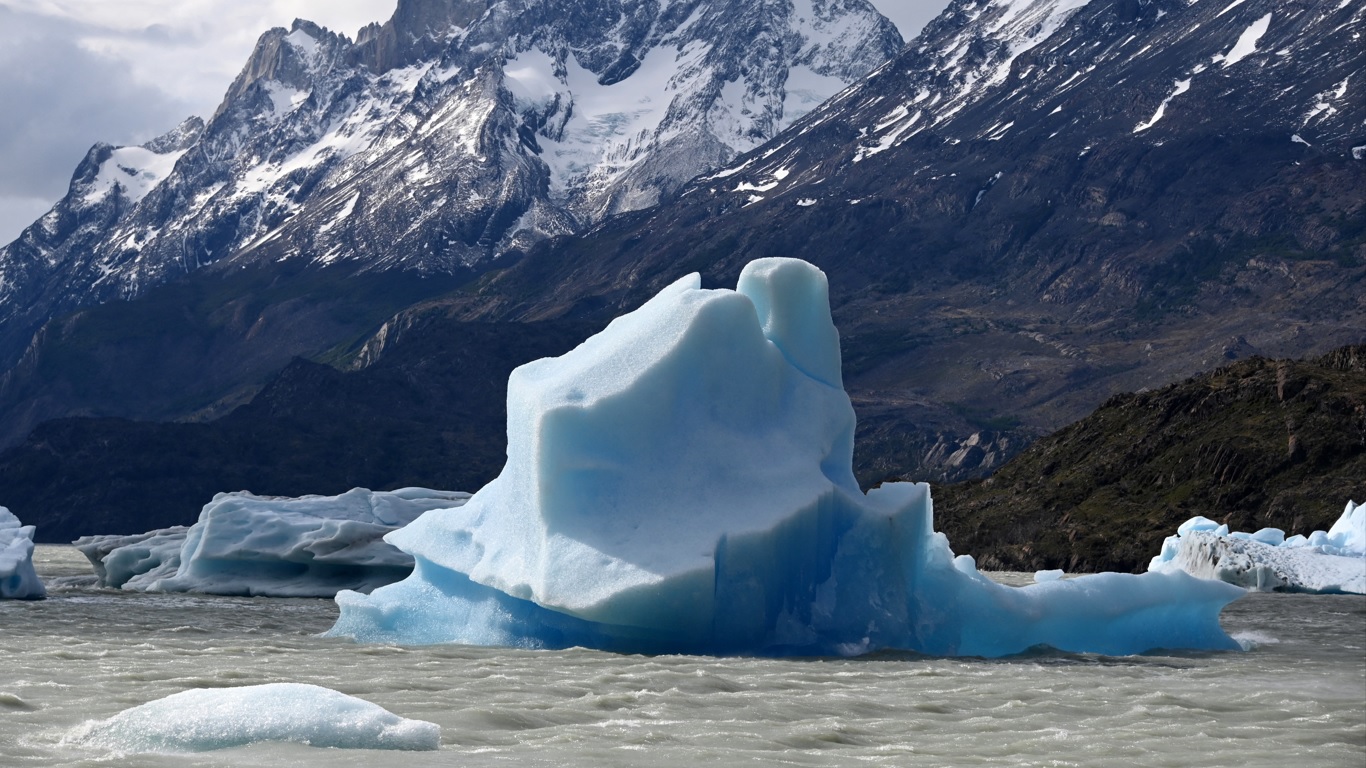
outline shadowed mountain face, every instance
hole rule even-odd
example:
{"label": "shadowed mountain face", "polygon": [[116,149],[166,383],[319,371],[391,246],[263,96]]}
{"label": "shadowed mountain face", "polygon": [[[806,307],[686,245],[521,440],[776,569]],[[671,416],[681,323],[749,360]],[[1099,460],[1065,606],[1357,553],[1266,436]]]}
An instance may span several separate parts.
{"label": "shadowed mountain face", "polygon": [[1254,531],[1264,527],[1279,527],[1289,535],[1329,529],[1348,501],[1366,498],[1366,346],[1353,346],[1311,360],[1290,361],[1253,358],[1154,391],[1114,396],[1089,417],[1037,442],[985,481],[950,486],[936,493],[936,520],[959,552],[973,554],[981,567],[1011,570],[1064,568],[1070,571],[1143,570],[1181,523],[1200,514],[1229,524],[1231,530]]}
{"label": "shadowed mountain face", "polygon": [[[426,335],[467,323],[541,322],[603,324],[685,273],[700,271],[707,285],[731,285],[745,262],[776,255],[804,257],[827,271],[843,349],[845,380],[860,418],[858,468],[865,484],[896,474],[947,481],[989,473],[1034,438],[1081,418],[1115,393],[1151,388],[1249,356],[1302,357],[1363,340],[1366,323],[1366,121],[1366,65],[1359,53],[1366,12],[1360,4],[1154,0],[956,2],[901,54],[770,141],[695,180],[657,207],[603,220],[581,235],[520,245],[476,281],[398,312],[364,343],[350,325],[345,334],[321,332],[301,354],[381,368],[399,336],[439,361],[446,352]],[[16,374],[0,387],[0,409],[12,420],[34,392],[45,391],[42,375]],[[95,336],[99,324],[74,319],[31,351],[49,357]],[[289,263],[294,241],[282,236],[251,251],[265,273]],[[454,398],[501,402],[503,379],[468,379]],[[144,322],[170,327],[167,311],[136,300],[127,307]],[[221,409],[247,398],[252,386],[216,384]],[[122,415],[117,397],[93,393],[87,413]],[[394,246],[414,255],[443,241],[415,236]],[[115,362],[105,367],[111,380],[131,380],[144,372]],[[47,416],[78,411],[55,401],[44,408]],[[215,400],[211,387],[201,390],[194,411]],[[345,396],[381,402],[381,391]],[[182,285],[218,276],[202,270]],[[356,483],[383,487],[355,472]],[[245,335],[230,348],[250,350]],[[481,439],[501,440],[501,426]],[[409,188],[391,179],[390,193]]]}
{"label": "shadowed mountain face", "polygon": [[262,495],[333,494],[358,486],[388,489],[417,485],[442,488],[479,488],[498,474],[505,458],[505,382],[513,367],[540,357],[562,354],[599,328],[575,323],[430,324],[420,336],[391,346],[383,362],[354,373],[296,359],[248,404],[208,423],[156,423],[84,418],[52,420],[32,432],[25,443],[0,454],[0,485],[11,509],[31,512],[38,522],[40,542],[66,542],[91,533],[132,533],[195,521],[200,508],[218,491],[246,489]]}

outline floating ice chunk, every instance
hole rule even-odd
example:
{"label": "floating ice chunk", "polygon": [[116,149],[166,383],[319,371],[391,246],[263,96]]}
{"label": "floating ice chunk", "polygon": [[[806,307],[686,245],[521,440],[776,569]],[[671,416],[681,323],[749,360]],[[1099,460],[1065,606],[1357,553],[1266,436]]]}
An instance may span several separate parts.
{"label": "floating ice chunk", "polygon": [[462,505],[470,494],[413,488],[381,493],[358,488],[337,496],[263,497],[244,492],[219,494],[203,508],[194,527],[175,527],[132,536],[86,536],[75,544],[91,561],[101,585],[129,590],[294,597],[331,597],[342,589],[369,590],[404,578],[412,569],[412,558],[381,540],[385,534],[407,524],[428,510]]}
{"label": "floating ice chunk", "polygon": [[1221,524],[1202,516],[1197,516],[1187,521],[1178,527],[1178,535],[1182,536],[1194,531],[1212,531],[1218,528]]}
{"label": "floating ice chunk", "polygon": [[1329,545],[1339,550],[1338,554],[1366,556],[1366,504],[1359,505],[1349,501],[1342,515],[1330,528],[1327,535]]}
{"label": "floating ice chunk", "polygon": [[263,742],[289,742],[324,748],[407,750],[438,750],[441,730],[435,723],[402,718],[372,703],[319,686],[290,682],[220,689],[192,689],[123,711],[108,720],[89,722],[77,728],[67,739],[125,753],[156,752],[198,752],[225,749]]}
{"label": "floating ice chunk", "polygon": [[1226,525],[1216,526],[1205,518],[1194,518],[1178,528],[1178,535],[1165,539],[1162,552],[1149,563],[1149,572],[1184,571],[1203,578],[1217,579],[1249,589],[1268,591],[1347,593],[1366,593],[1366,507],[1349,502],[1343,514],[1328,532],[1316,531],[1308,536],[1298,535],[1286,538],[1280,529],[1264,528],[1255,533],[1229,532]]}
{"label": "floating ice chunk", "polygon": [[1238,648],[1218,626],[1218,612],[1241,590],[1182,574],[1098,575],[1010,588],[979,574],[971,557],[955,557],[943,535],[933,532],[929,486],[902,482],[861,493],[851,472],[855,414],[841,385],[838,335],[830,319],[825,274],[803,261],[767,258],[745,267],[736,290],[701,290],[698,275],[686,276],[564,357],[533,362],[513,372],[508,387],[508,460],[502,474],[462,507],[433,511],[385,538],[417,560],[412,577],[367,595],[339,592],[340,617],[329,634],[365,641],[599,648],[615,651],[851,655],[892,647],[936,654],[1001,656],[1042,644],[1070,651],[1127,654],[1158,648]]}
{"label": "floating ice chunk", "polygon": [[1033,580],[1037,583],[1056,581],[1062,579],[1066,571],[1059,569],[1041,570],[1035,572]]}
{"label": "floating ice chunk", "polygon": [[33,566],[32,558],[34,550],[33,538],[35,526],[24,526],[6,507],[0,506],[0,599],[40,599],[45,597],[45,589]]}
{"label": "floating ice chunk", "polygon": [[84,536],[74,542],[75,547],[87,557],[95,571],[98,586],[122,589],[131,582],[129,589],[137,590],[143,584],[174,576],[180,565],[180,554],[189,526],[174,526],[169,528],[134,535],[104,535]]}

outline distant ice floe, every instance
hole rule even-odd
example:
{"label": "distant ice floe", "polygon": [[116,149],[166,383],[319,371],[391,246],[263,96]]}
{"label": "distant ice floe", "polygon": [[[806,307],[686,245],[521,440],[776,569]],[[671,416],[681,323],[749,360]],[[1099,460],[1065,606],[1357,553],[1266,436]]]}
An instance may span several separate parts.
{"label": "distant ice floe", "polygon": [[219,494],[201,510],[199,519],[192,527],[173,527],[130,536],[108,535],[82,537],[74,544],[91,561],[101,586],[148,592],[195,592],[224,595],[292,597],[332,597],[341,589],[367,591],[403,578],[412,570],[413,559],[382,540],[384,535],[414,520],[426,510],[461,506],[469,497],[468,493],[409,488],[380,493],[358,487],[339,496],[265,497],[244,492]]}
{"label": "distant ice floe", "polygon": [[22,525],[18,518],[5,507],[0,506],[0,599],[40,599],[45,597],[45,589],[33,566],[32,558],[34,550],[33,538],[35,527]]}
{"label": "distant ice floe", "polygon": [[88,722],[74,730],[64,741],[113,750],[120,753],[168,752],[173,753],[213,751],[264,742],[291,742],[319,748],[368,749],[425,751],[439,749],[440,729],[435,723],[402,718],[373,703],[316,685],[277,683],[233,688],[187,690],[124,711],[106,720]]}
{"label": "distant ice floe", "polygon": [[477,644],[540,648],[588,647],[621,652],[849,656],[890,648],[940,655],[1004,656],[1041,645],[1069,651],[1128,655],[1158,648],[1238,649],[1219,626],[1219,612],[1243,591],[1182,573],[1101,574],[1008,588],[985,577],[969,556],[954,556],[944,535],[935,532],[928,485],[898,482],[862,493],[851,470],[855,416],[842,384],[838,334],[830,316],[826,277],[812,265],[792,259],[761,259],[743,268],[736,290],[702,290],[698,274],[686,276],[563,357],[532,362],[513,371],[508,384],[508,460],[502,474],[461,507],[433,511],[385,538],[417,559],[413,576],[370,593],[339,592],[340,617],[329,634],[365,642]]}
{"label": "distant ice floe", "polygon": [[1148,572],[1168,572],[1183,571],[1202,578],[1221,580],[1250,590],[1366,594],[1366,506],[1349,502],[1343,514],[1327,532],[1317,531],[1308,536],[1298,535],[1287,538],[1280,529],[1264,528],[1255,533],[1229,532],[1228,527],[1202,517],[1193,518],[1180,526],[1177,534],[1166,539],[1161,553],[1150,562]]}

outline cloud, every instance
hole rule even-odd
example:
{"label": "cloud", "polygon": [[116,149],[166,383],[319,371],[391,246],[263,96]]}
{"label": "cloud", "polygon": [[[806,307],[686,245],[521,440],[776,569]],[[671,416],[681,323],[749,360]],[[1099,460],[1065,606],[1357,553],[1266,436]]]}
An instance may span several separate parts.
{"label": "cloud", "polygon": [[90,146],[99,141],[120,145],[140,143],[168,131],[190,114],[210,116],[251,52],[258,37],[272,26],[288,26],[296,16],[353,36],[362,25],[391,17],[397,0],[121,0],[117,3],[68,0],[0,0],[0,141],[0,243],[7,243],[65,193],[71,174]]}
{"label": "cloud", "polygon": [[73,22],[22,13],[0,6],[0,85],[0,159],[0,197],[57,198],[64,193],[72,171],[89,147],[98,140],[125,143],[142,141],[177,124],[185,116],[186,104],[161,90],[138,83],[125,63],[108,60],[81,47],[76,41],[81,29]]}

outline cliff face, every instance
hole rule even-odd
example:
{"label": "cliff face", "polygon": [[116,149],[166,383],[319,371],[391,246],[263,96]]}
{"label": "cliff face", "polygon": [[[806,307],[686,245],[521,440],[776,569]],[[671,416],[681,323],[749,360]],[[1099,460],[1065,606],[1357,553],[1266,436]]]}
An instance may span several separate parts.
{"label": "cliff face", "polygon": [[1231,530],[1283,529],[1288,535],[1328,529],[1348,501],[1366,499],[1366,346],[1350,346],[1318,358],[1300,361],[1253,358],[1154,391],[1114,396],[1090,416],[1035,443],[986,480],[935,488],[936,520],[959,553],[973,554],[982,567],[1015,570],[1062,568],[1072,571],[1141,571],[1181,523],[1197,515],[1228,523]]}

